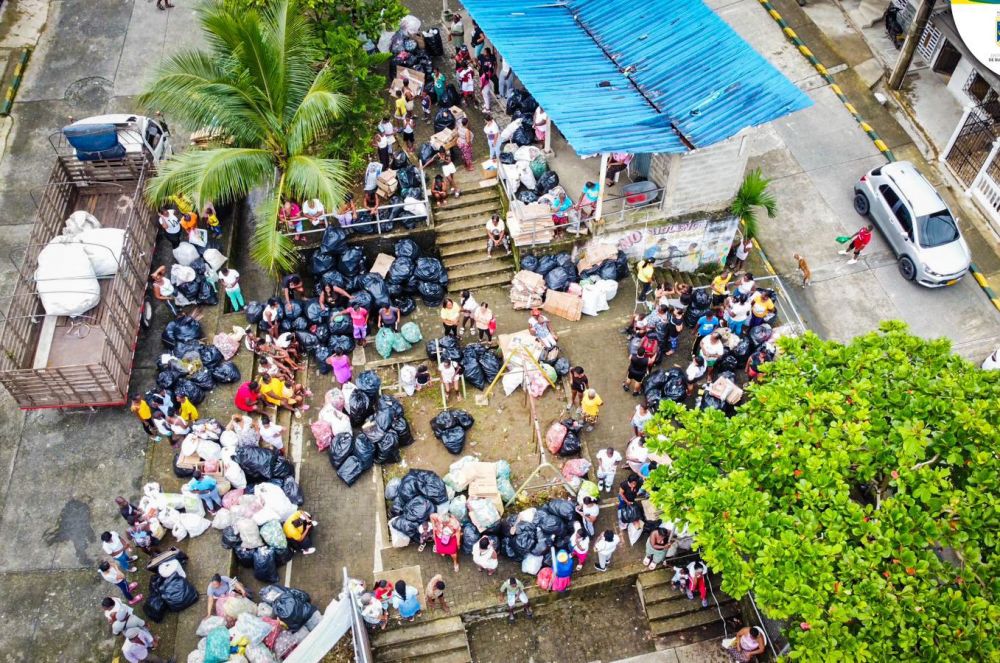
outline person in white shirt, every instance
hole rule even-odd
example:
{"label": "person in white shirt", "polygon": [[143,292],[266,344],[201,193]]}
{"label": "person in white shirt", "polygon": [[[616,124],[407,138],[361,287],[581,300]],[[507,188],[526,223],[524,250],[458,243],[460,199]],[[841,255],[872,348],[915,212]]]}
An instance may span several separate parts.
{"label": "person in white shirt", "polygon": [[117,636],[123,634],[127,629],[145,626],[145,622],[134,613],[134,609],[121,600],[110,597],[105,597],[102,601],[103,614],[110,625],[112,634]]}
{"label": "person in white shirt", "polygon": [[491,576],[495,573],[498,566],[498,555],[496,550],[487,536],[483,536],[473,548],[473,560],[476,566],[487,572],[487,575]]}
{"label": "person in white shirt", "polygon": [[269,416],[265,414],[261,416],[259,431],[261,440],[284,455],[282,438],[284,431],[283,427],[272,422]]}
{"label": "person in white shirt", "polygon": [[325,213],[325,208],[323,204],[319,199],[314,198],[305,201],[301,208],[301,212],[305,217],[309,219],[314,227],[321,224],[326,225]]}
{"label": "person in white shirt", "polygon": [[126,661],[130,663],[166,663],[165,660],[151,651],[157,644],[156,640],[145,627],[135,627],[128,629],[125,633],[125,640],[122,646],[122,652]]}
{"label": "person in white shirt", "polygon": [[596,499],[588,495],[578,495],[579,503],[575,510],[581,517],[583,525],[587,532],[588,536],[593,536],[595,532],[594,525],[599,515],[599,506]]}
{"label": "person in white shirt", "polygon": [[227,296],[232,306],[234,312],[239,312],[245,304],[240,285],[240,275],[237,270],[229,268],[223,268],[220,273],[220,278]]}
{"label": "person in white shirt", "polygon": [[748,298],[753,292],[755,288],[755,281],[753,275],[747,271],[742,277],[737,285],[737,290]]}
{"label": "person in white shirt", "polygon": [[470,331],[475,329],[475,324],[473,316],[479,305],[469,290],[462,290],[460,307],[462,317],[459,329],[459,335],[464,335],[467,326]]}
{"label": "person in white shirt", "polygon": [[724,316],[727,326],[734,334],[741,335],[744,326],[749,318],[752,306],[747,297],[742,291],[738,290],[738,292],[731,297],[727,299],[725,315]]}
{"label": "person in white shirt", "polygon": [[713,332],[701,341],[700,348],[700,355],[704,358],[707,368],[712,369],[714,375],[714,367],[716,363],[725,353],[725,347],[718,332]]}
{"label": "person in white shirt", "polygon": [[495,161],[497,170],[499,170],[500,144],[500,136],[501,132],[498,125],[490,113],[485,113],[484,118],[485,122],[483,131],[486,137],[487,143],[489,150],[490,159]]}
{"label": "person in white shirt", "polygon": [[162,208],[159,213],[158,222],[166,237],[171,244],[173,248],[177,248],[181,241],[181,229],[180,222],[175,210],[170,208]]}
{"label": "person in white shirt", "polygon": [[131,549],[124,543],[116,532],[106,531],[101,534],[102,548],[104,553],[116,561],[120,569],[124,572],[135,572],[136,568],[130,563],[138,557],[131,554]]}
{"label": "person in white shirt", "polygon": [[603,534],[594,545],[594,550],[597,555],[597,560],[594,567],[599,571],[603,572],[607,571],[609,565],[613,554],[617,548],[621,541],[620,537],[611,530],[605,530]]}
{"label": "person in white shirt", "polygon": [[689,397],[693,393],[698,381],[705,375],[706,371],[705,359],[700,355],[694,357],[688,366],[685,371],[685,375],[687,382],[687,392]]}
{"label": "person in white shirt", "polygon": [[450,360],[444,360],[439,366],[440,376],[445,389],[446,399],[453,393],[457,396],[457,400],[462,400],[459,382],[459,372],[458,365],[454,362]]}
{"label": "person in white shirt", "polygon": [[640,472],[642,466],[648,461],[649,453],[645,445],[645,438],[641,435],[636,435],[629,443],[626,450],[626,461],[632,471],[636,473]]}
{"label": "person in white shirt", "polygon": [[503,247],[509,256],[511,254],[510,239],[506,232],[506,228],[498,214],[493,214],[490,220],[486,222],[487,240],[487,253],[488,257],[492,257],[492,250],[495,248]]}
{"label": "person in white shirt", "polygon": [[609,492],[613,489],[614,483],[614,479],[617,468],[622,459],[622,455],[617,451],[610,447],[597,452],[596,456],[597,460],[597,472],[598,483],[602,490]]}

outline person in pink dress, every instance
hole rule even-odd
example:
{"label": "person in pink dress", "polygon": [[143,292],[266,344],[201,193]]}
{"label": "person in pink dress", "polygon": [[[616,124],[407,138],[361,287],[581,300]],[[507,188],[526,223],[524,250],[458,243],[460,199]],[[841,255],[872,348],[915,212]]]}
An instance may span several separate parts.
{"label": "person in pink dress", "polygon": [[433,529],[434,543],[434,550],[437,554],[450,557],[452,559],[455,573],[459,571],[458,551],[460,546],[461,526],[457,519],[451,515],[443,516],[435,513],[430,515],[430,521]]}
{"label": "person in pink dress", "polygon": [[342,352],[335,352],[325,360],[333,369],[334,378],[342,385],[352,380],[352,371],[351,358]]}

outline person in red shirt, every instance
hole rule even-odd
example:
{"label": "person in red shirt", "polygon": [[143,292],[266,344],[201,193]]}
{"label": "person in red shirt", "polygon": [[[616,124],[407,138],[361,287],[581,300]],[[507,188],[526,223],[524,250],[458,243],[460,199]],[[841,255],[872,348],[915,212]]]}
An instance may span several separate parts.
{"label": "person in red shirt", "polygon": [[241,411],[250,413],[259,411],[260,407],[259,400],[259,385],[253,381],[249,381],[243,383],[237,390],[234,400],[236,407]]}
{"label": "person in red shirt", "polygon": [[345,311],[351,317],[353,328],[353,337],[363,348],[366,342],[369,311],[361,306],[350,305]]}
{"label": "person in red shirt", "polygon": [[871,240],[873,226],[869,225],[860,229],[852,236],[852,240],[845,249],[839,252],[842,255],[846,255],[850,252],[853,252],[853,257],[848,261],[848,265],[856,263],[861,253],[867,246]]}
{"label": "person in red shirt", "polygon": [[659,344],[658,339],[653,331],[651,330],[643,335],[640,345],[648,359],[651,368],[659,359]]}

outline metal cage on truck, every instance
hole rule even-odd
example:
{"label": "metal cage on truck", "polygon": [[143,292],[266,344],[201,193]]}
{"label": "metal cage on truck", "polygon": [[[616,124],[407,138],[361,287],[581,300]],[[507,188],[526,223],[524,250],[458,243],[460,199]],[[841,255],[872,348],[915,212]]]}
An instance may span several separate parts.
{"label": "metal cage on truck", "polygon": [[[6,315],[0,319],[0,381],[22,409],[116,406],[127,402],[127,392],[140,323],[140,315],[149,275],[157,229],[143,194],[147,178],[154,166],[146,152],[135,152],[117,160],[81,162],[73,156],[59,156],[38,203],[37,217],[23,259],[18,266],[19,274]],[[37,293],[34,276],[40,252],[50,240],[61,233],[67,217],[76,210],[86,210],[107,227],[124,229],[124,243],[116,275],[100,280],[100,303],[82,316],[68,318],[46,315]]]}

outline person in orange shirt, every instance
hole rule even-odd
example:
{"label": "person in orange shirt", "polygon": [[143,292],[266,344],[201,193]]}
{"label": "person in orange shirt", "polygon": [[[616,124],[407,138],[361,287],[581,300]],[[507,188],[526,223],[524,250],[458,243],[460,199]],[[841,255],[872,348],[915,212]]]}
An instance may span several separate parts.
{"label": "person in orange shirt", "polygon": [[180,224],[184,232],[190,237],[191,233],[197,229],[199,217],[196,212],[193,211],[182,216]]}

